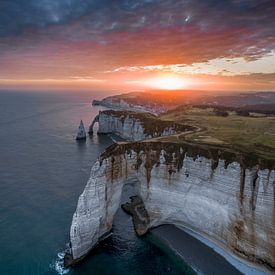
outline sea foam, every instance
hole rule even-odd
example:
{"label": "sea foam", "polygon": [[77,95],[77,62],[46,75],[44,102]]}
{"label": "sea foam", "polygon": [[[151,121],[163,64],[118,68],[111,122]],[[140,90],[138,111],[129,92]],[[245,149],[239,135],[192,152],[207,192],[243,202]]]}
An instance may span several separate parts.
{"label": "sea foam", "polygon": [[67,274],[70,272],[70,268],[65,268],[64,265],[64,260],[65,252],[60,252],[56,255],[58,256],[56,260],[50,265],[51,268],[55,270],[58,274],[62,275]]}

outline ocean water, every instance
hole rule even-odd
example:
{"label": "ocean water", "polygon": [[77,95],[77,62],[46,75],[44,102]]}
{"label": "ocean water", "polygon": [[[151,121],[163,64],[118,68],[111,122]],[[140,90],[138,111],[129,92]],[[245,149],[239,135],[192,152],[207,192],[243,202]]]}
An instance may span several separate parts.
{"label": "ocean water", "polygon": [[[72,216],[75,210],[78,198],[87,182],[92,164],[103,150],[113,142],[108,136],[99,136],[95,135],[84,142],[76,142],[74,138],[81,118],[87,127],[101,107],[91,107],[91,100],[104,95],[100,93],[39,93],[17,92],[0,92],[0,246],[0,275],[37,274],[164,274],[190,274],[189,268],[168,249],[161,249],[154,243],[150,241],[150,237],[140,238],[136,237],[133,228],[131,218],[119,209],[115,217],[113,235],[103,243],[79,266],[66,270],[62,269],[58,264],[66,244],[69,240],[69,232]],[[124,187],[123,197],[125,201],[133,191],[131,185]]]}

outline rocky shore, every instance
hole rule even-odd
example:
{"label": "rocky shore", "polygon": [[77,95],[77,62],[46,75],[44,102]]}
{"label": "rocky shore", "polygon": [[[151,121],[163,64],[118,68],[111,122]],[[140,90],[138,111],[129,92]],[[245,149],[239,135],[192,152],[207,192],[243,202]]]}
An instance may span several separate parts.
{"label": "rocky shore", "polygon": [[127,213],[133,217],[133,222],[136,233],[140,236],[146,234],[150,227],[150,218],[145,208],[145,206],[142,200],[139,196],[133,196],[131,197],[130,198],[131,202],[127,202],[127,203],[121,205],[122,209]]}

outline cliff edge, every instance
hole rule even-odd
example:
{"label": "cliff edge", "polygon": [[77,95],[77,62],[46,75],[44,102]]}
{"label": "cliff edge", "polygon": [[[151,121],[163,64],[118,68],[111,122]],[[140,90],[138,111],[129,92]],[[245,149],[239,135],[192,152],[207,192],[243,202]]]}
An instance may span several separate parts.
{"label": "cliff edge", "polygon": [[175,122],[169,121],[165,121],[160,119],[156,116],[149,113],[139,113],[131,111],[122,111],[107,110],[103,111],[100,111],[91,124],[89,131],[89,133],[93,133],[93,127],[97,121],[99,126],[97,134],[116,134],[122,138],[131,141],[135,141],[154,138],[156,137],[169,136],[173,135],[177,133],[183,133],[196,130],[196,127],[184,124],[180,124]]}
{"label": "cliff edge", "polygon": [[262,159],[240,152],[234,152],[223,148],[210,146],[201,146],[183,142],[177,143],[157,141],[126,142],[113,145],[106,150],[92,168],[90,179],[79,199],[76,211],[73,217],[70,233],[71,243],[71,260],[67,261],[66,265],[72,264],[82,258],[97,244],[101,237],[111,230],[114,216],[120,204],[122,188],[127,181],[135,180],[139,194],[144,203],[150,222],[149,227],[154,227],[166,223],[187,227],[213,240],[230,251],[253,262],[263,264],[274,270],[275,266],[275,210],[274,206],[275,196],[275,177],[274,162]]}

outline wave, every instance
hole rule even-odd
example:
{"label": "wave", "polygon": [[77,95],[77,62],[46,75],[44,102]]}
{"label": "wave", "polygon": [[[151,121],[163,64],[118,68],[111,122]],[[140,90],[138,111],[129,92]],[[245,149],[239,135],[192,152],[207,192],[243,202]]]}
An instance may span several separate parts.
{"label": "wave", "polygon": [[57,254],[57,258],[54,263],[51,264],[50,267],[55,270],[58,274],[62,275],[67,274],[70,272],[70,268],[65,268],[64,265],[64,260],[65,252],[60,252]]}

